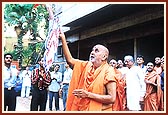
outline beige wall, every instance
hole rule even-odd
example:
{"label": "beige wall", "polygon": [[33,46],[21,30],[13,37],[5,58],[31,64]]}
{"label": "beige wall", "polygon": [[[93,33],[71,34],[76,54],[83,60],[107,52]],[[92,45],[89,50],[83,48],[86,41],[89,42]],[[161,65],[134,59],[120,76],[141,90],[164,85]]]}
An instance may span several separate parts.
{"label": "beige wall", "polygon": [[[7,51],[10,51],[14,49],[13,45],[14,47],[14,44],[17,44],[17,38],[16,37],[12,37],[10,38],[4,38],[5,40],[5,45],[4,46],[6,47]],[[23,38],[22,42],[23,40],[23,47],[28,46],[28,38]]]}

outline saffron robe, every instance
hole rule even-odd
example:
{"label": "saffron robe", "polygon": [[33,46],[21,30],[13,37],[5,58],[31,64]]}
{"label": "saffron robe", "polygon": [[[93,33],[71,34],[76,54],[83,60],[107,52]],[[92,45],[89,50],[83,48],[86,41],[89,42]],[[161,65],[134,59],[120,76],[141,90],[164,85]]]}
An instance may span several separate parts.
{"label": "saffron robe", "polygon": [[74,89],[83,89],[96,94],[105,95],[105,90],[106,92],[105,86],[108,82],[112,81],[116,82],[115,81],[114,75],[115,76],[114,68],[108,65],[108,63],[103,64],[95,70],[94,71],[93,66],[91,62],[87,61],[83,61],[77,60],[75,63],[71,80],[70,85],[68,92],[68,96],[67,101],[66,111],[103,111],[107,110],[112,111],[112,104],[105,104],[101,103],[89,98],[79,98],[75,97],[72,93]]}
{"label": "saffron robe", "polygon": [[152,71],[151,73],[147,73],[145,77],[145,80],[147,80],[153,83],[157,84],[157,86],[155,86],[151,84],[147,83],[146,86],[146,91],[144,99],[144,111],[158,111],[160,104],[163,104],[159,102],[162,100],[160,100],[162,95],[162,92],[160,82],[160,76],[156,73],[158,72]]}
{"label": "saffron robe", "polygon": [[116,88],[116,98],[115,102],[112,106],[112,110],[115,111],[122,111],[126,110],[126,91],[125,93],[126,82],[124,77],[122,77],[122,73],[117,69],[114,69],[116,74],[115,78],[116,80],[117,87]]}

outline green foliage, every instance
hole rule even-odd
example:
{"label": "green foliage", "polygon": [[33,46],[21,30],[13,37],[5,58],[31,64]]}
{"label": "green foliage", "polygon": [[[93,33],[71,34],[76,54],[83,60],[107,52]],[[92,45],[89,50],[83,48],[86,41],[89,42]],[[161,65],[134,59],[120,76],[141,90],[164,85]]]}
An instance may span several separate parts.
{"label": "green foliage", "polygon": [[[36,51],[35,47],[32,48],[31,44],[29,47],[25,48],[23,48],[22,41],[23,36],[28,32],[26,31],[30,30],[31,33],[30,33],[33,37],[33,39],[36,39],[36,36],[39,35],[38,32],[38,26],[42,20],[45,20],[46,24],[46,29],[45,27],[46,31],[48,27],[48,18],[49,14],[47,10],[44,5],[38,5],[38,7],[34,8],[34,4],[6,4],[4,10],[4,20],[10,25],[14,25],[21,30],[20,34],[18,36],[18,44],[17,48],[13,51],[12,52],[16,57],[13,59],[15,60],[19,59],[21,61],[20,64],[22,64],[22,56],[23,58],[23,63],[28,63],[30,58],[33,54],[34,51]],[[47,35],[47,30],[46,33]]]}
{"label": "green foliage", "polygon": [[44,19],[46,20],[47,24],[46,23],[46,28],[48,28],[48,18],[49,14],[46,8],[42,5],[40,5],[36,8],[34,8],[34,4],[7,4],[5,5],[4,14],[4,20],[10,25],[16,25],[21,27],[21,29],[25,31],[30,30],[34,30],[33,32],[37,33],[37,27],[40,22]]}
{"label": "green foliage", "polygon": [[[28,64],[33,63],[31,60],[31,58],[35,58],[32,56],[34,52],[33,45],[28,45],[28,46],[23,48],[22,53],[23,59],[23,63],[21,63],[25,66]],[[45,43],[41,42],[36,44],[36,48],[37,54],[39,54],[40,57],[44,52],[43,48],[44,44]],[[16,61],[18,60],[18,51],[16,50],[10,51],[6,51],[5,49],[5,53],[11,53],[13,56],[13,60]]]}
{"label": "green foliage", "polygon": [[27,47],[23,48],[23,52],[22,52],[24,60],[23,61],[23,65],[27,64],[29,61],[29,60],[31,57],[33,50],[32,52],[32,47],[30,45]]}
{"label": "green foliage", "polygon": [[7,22],[12,25],[19,25],[25,22],[31,18],[30,11],[32,10],[33,6],[33,4],[7,4],[5,5],[4,14],[4,18],[6,21]]}

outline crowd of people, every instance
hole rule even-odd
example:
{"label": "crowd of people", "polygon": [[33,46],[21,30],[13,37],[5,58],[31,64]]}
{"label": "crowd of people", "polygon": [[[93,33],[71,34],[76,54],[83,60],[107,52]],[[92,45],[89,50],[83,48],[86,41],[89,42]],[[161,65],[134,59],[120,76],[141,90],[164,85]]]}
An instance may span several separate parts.
{"label": "crowd of people", "polygon": [[23,98],[29,98],[31,95],[30,111],[45,111],[46,107],[47,99],[49,100],[49,109],[50,111],[54,110],[52,106],[53,106],[53,98],[55,99],[54,103],[55,107],[55,110],[58,111],[60,110],[59,105],[59,98],[63,98],[64,111],[66,107],[66,100],[68,91],[69,83],[71,79],[72,74],[72,70],[68,64],[65,64],[65,71],[63,75],[61,74],[63,73],[59,72],[60,65],[58,64],[53,65],[54,69],[51,67],[50,71],[46,72],[44,66],[43,67],[44,59],[42,58],[40,59],[38,64],[40,66],[36,66],[31,72],[29,67],[27,66],[25,70],[21,71],[16,69],[16,68],[11,66],[13,55],[7,52],[4,56],[4,80],[4,111],[15,111],[17,102],[16,100],[18,88],[17,90],[15,89],[20,83],[22,84],[21,88],[21,92],[20,96]]}
{"label": "crowd of people", "polygon": [[[144,58],[141,54],[135,59],[130,55],[126,55],[123,61],[121,60],[112,59],[108,63],[109,51],[105,46],[98,44],[93,47],[89,57],[89,61],[85,61],[73,58],[69,50],[64,33],[60,33],[60,39],[62,42],[62,46],[66,61],[67,61],[66,67],[66,71],[62,75],[59,71],[60,65],[56,64],[52,71],[45,72],[45,69],[43,65],[44,59],[42,58],[39,62],[39,67],[34,69],[31,73],[31,76],[27,68],[23,73],[25,81],[30,80],[27,84],[22,85],[22,90],[21,97],[28,97],[30,93],[30,84],[31,82],[32,96],[30,108],[31,111],[45,111],[46,107],[47,98],[49,95],[49,108],[52,112],[53,108],[52,105],[54,96],[55,102],[55,110],[59,110],[59,103],[60,91],[62,100],[63,98],[63,103],[64,111],[164,111],[164,55],[162,58],[158,57],[155,57],[155,62],[148,62],[144,66]],[[17,84],[19,80],[18,74],[17,70],[11,67],[12,55],[8,53],[4,55],[5,70],[4,81],[4,110],[15,111],[16,103],[16,97],[14,94],[15,91],[14,88]],[[71,66],[73,70],[69,67]]]}
{"label": "crowd of people", "polygon": [[113,110],[120,111],[124,110],[139,111],[163,111],[164,109],[164,81],[164,55],[162,58],[158,57],[155,57],[155,61],[154,63],[151,61],[144,65],[144,57],[141,55],[137,56],[137,57],[134,62],[134,60],[132,56],[129,55],[124,57],[124,64],[121,59],[117,61],[114,59],[110,59],[112,60],[108,63],[115,69],[116,73],[116,79],[117,83],[116,94],[117,95],[115,103],[113,105]]}

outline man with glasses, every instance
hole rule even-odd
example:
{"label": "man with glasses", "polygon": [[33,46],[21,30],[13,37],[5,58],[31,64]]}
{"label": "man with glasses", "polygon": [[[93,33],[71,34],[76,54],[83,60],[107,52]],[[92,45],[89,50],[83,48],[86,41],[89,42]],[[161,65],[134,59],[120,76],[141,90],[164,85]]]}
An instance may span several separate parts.
{"label": "man with glasses", "polygon": [[9,111],[15,111],[16,107],[16,93],[14,89],[15,88],[17,84],[17,80],[18,74],[19,74],[17,69],[12,67],[11,65],[13,57],[12,54],[8,53],[4,55],[4,73],[3,77],[4,85],[4,111],[8,110]]}
{"label": "man with glasses", "polygon": [[126,88],[127,102],[127,106],[128,110],[133,111],[139,111],[144,109],[142,107],[141,109],[141,104],[139,104],[143,102],[143,98],[145,94],[146,89],[145,85],[146,87],[144,80],[144,75],[142,71],[139,67],[134,65],[134,60],[132,56],[128,55],[124,57],[124,62],[127,68],[126,77]]}

